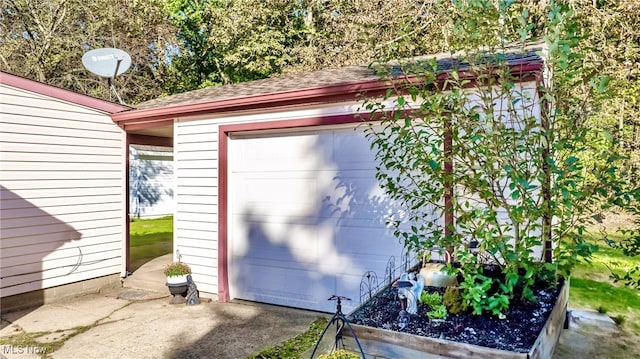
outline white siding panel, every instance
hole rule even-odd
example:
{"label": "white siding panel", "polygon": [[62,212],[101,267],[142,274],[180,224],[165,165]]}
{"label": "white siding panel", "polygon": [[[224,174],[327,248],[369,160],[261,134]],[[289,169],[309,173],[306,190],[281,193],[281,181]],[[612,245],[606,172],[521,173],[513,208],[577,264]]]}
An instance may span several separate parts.
{"label": "white siding panel", "polygon": [[[198,223],[217,224],[218,221],[217,214],[207,213],[201,213],[195,212],[191,213],[182,211],[176,216],[179,220],[181,222],[190,226],[194,225],[198,225]],[[193,223],[187,223],[189,222],[195,222]]]}
{"label": "white siding panel", "polygon": [[[217,200],[217,195],[183,195],[183,199],[182,203],[192,205],[204,205],[208,206],[213,205],[217,206],[218,201]],[[216,212],[206,212],[209,213],[218,213]],[[184,209],[185,211],[188,209]]]}
{"label": "white siding panel", "polygon": [[217,294],[217,185],[218,163],[217,124],[206,121],[181,122],[177,121],[174,126],[175,189],[174,196],[176,204],[174,232],[174,251],[179,250],[182,255],[182,260],[191,265],[194,279],[198,284],[199,291]]}
{"label": "white siding panel", "polygon": [[5,132],[3,126],[3,142],[10,143],[16,143],[33,145],[42,144],[63,144],[74,147],[80,146],[83,147],[104,147],[114,149],[114,145],[117,150],[120,141],[116,139],[105,139],[81,137],[80,138],[76,137],[59,135],[41,134],[34,135],[30,134],[12,133]]}
{"label": "white siding panel", "polygon": [[193,251],[201,249],[204,251],[213,250],[217,253],[218,246],[217,239],[207,238],[209,239],[202,239],[190,238],[187,236],[181,236],[181,248],[188,248]]}
{"label": "white siding panel", "polygon": [[176,211],[179,212],[199,213],[208,214],[217,214],[218,212],[217,206],[209,204],[201,203],[192,203],[188,201],[184,201],[186,202],[181,202],[176,205]]}
{"label": "white siding panel", "polygon": [[78,137],[98,138],[103,139],[119,140],[121,134],[107,123],[95,123],[95,130],[89,130],[78,126],[82,123],[78,121],[56,120],[42,121],[47,125],[28,125],[19,122],[20,117],[16,115],[4,115],[3,133],[9,133],[26,134],[55,136]]}
{"label": "white siding panel", "polygon": [[[215,140],[211,139],[212,135],[208,135],[203,137],[203,141],[199,142],[193,141],[195,142],[184,142],[180,143],[180,148],[181,152],[207,151],[217,151],[218,147],[217,143],[217,139]],[[198,139],[201,139],[203,136],[199,136]],[[188,137],[194,137],[193,135]]]}
{"label": "white siding panel", "polygon": [[50,153],[40,153],[34,152],[32,153],[21,153],[19,161],[26,161],[35,164],[41,162],[52,164],[57,163],[64,164],[62,163],[103,164],[119,164],[121,160],[121,154],[103,154],[102,152],[98,153],[74,153],[66,154],[58,153],[54,154]]}
{"label": "white siding panel", "polygon": [[92,146],[91,141],[88,145],[82,146],[78,145],[74,142],[66,143],[44,143],[12,142],[5,142],[5,139],[3,135],[3,143],[2,152],[12,153],[39,153],[45,156],[43,159],[53,160],[57,154],[85,154],[90,153],[103,156],[121,156],[120,149],[115,145],[119,145],[116,143],[111,143],[107,146],[100,147]]}
{"label": "white siding panel", "polygon": [[181,151],[179,150],[175,152],[174,160],[179,161],[212,161],[217,160],[218,152],[212,150],[206,151]]}
{"label": "white siding panel", "polygon": [[44,259],[45,261],[62,259],[67,258],[76,258],[81,255],[104,252],[105,251],[119,250],[121,247],[121,240],[112,236],[109,238],[112,242],[105,242],[104,238],[97,238],[93,241],[97,244],[84,244],[82,249],[72,246],[59,248],[53,252],[33,252],[26,254],[10,257],[5,257],[3,260],[5,268],[24,264],[40,262]]}
{"label": "white siding panel", "polygon": [[[123,187],[122,182],[123,176],[119,179],[101,180],[79,180],[74,177],[68,179],[64,180],[31,179],[15,180],[13,181],[3,180],[2,185],[13,190],[15,190],[52,189],[50,190],[67,189],[74,191],[76,195],[86,189],[105,188],[117,188],[121,189]],[[71,177],[73,174],[69,173]]]}
{"label": "white siding panel", "polygon": [[212,248],[203,247],[203,244],[200,243],[196,246],[187,246],[184,241],[183,244],[180,248],[181,255],[186,256],[195,256],[200,257],[209,258],[209,260],[217,258],[217,241],[212,241],[207,245]]}
{"label": "white siding panel", "polygon": [[94,172],[98,173],[103,172],[107,174],[117,172],[120,168],[121,164],[112,162],[100,163],[91,162],[87,163],[81,162],[49,162],[27,161],[22,158],[18,161],[3,161],[2,166],[3,174],[2,178],[5,179],[4,173],[14,171],[26,171],[30,175],[34,172],[42,172],[47,171],[47,173],[58,172],[67,173],[71,171]]}
{"label": "white siding panel", "polygon": [[76,119],[79,121],[87,123],[104,123],[103,119],[103,114],[94,110],[64,102],[58,101],[52,101],[44,96],[40,98],[34,98],[24,101],[18,96],[14,97],[10,96],[3,96],[3,112],[10,115],[27,116],[32,117],[34,125],[39,125],[47,121],[48,118],[57,118]]}
{"label": "white siding panel", "polygon": [[125,235],[124,231],[119,232],[112,226],[104,226],[106,227],[91,228],[82,231],[82,237],[79,237],[78,232],[72,231],[51,232],[43,234],[24,237],[7,238],[2,241],[3,256],[9,257],[14,256],[19,256],[31,253],[35,253],[47,251],[51,254],[51,249],[75,247],[79,244],[89,246],[118,240],[122,241]]}
{"label": "white siding panel", "polygon": [[[64,204],[61,205],[59,199],[54,196],[42,198],[34,197],[34,202],[37,202],[37,206],[50,207],[58,207],[91,205],[95,204],[106,205],[117,204],[119,207],[120,203],[113,200],[113,196],[103,195],[84,195],[76,193],[68,196]],[[2,202],[4,210],[14,209],[31,208],[32,206],[21,199],[17,198],[11,199],[3,199]]]}
{"label": "white siding panel", "polygon": [[99,277],[121,272],[126,219],[124,211],[125,177],[125,134],[108,116],[99,111],[28,91],[0,85],[0,246],[0,296],[7,296]]}
{"label": "white siding panel", "polygon": [[[62,213],[59,214],[53,212],[46,215],[39,214],[32,217],[33,211],[30,209],[12,210],[9,215],[0,219],[3,230],[10,228],[18,228],[35,224],[39,225],[54,224],[60,221],[67,222],[97,221],[109,218],[120,218],[121,214],[121,203],[114,203],[107,206],[102,204],[85,206],[54,208]],[[82,208],[92,209],[82,212]]]}
{"label": "white siding panel", "polygon": [[[181,239],[193,239],[207,241],[217,240],[217,226],[204,226],[200,223],[191,222],[193,223],[180,223],[181,226],[175,227],[175,231]],[[206,248],[210,245],[207,243],[202,243]],[[182,244],[182,241],[179,243]]]}

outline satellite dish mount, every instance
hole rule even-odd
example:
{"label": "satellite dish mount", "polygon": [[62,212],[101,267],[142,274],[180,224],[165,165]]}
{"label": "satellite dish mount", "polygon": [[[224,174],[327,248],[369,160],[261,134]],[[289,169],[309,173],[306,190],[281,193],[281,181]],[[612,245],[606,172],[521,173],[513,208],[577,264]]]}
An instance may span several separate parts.
{"label": "satellite dish mount", "polygon": [[125,104],[117,92],[113,83],[113,78],[122,74],[128,70],[131,64],[131,58],[129,54],[119,49],[113,48],[100,48],[89,51],[83,55],[82,60],[83,66],[89,71],[99,76],[107,78],[108,85],[115,95],[120,104]]}

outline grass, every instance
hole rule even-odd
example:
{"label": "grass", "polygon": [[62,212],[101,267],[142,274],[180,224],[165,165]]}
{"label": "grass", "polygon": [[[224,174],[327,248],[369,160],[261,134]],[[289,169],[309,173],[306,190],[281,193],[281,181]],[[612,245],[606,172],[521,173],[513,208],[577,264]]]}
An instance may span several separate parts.
{"label": "grass", "polygon": [[173,216],[150,219],[135,219],[130,222],[130,269],[131,273],[150,260],[172,252],[173,248]]}
{"label": "grass", "polygon": [[270,348],[264,350],[254,355],[249,356],[247,359],[298,359],[306,351],[312,348],[329,321],[325,317],[320,317],[313,322],[312,322],[308,330],[301,334],[284,342],[283,344]]}
{"label": "grass", "polygon": [[[620,283],[614,283],[610,276],[611,271],[620,274],[637,265],[638,258],[627,257],[620,252],[607,246],[603,241],[599,240],[597,232],[593,232],[584,237],[590,243],[596,245],[598,249],[589,263],[584,262],[577,265],[572,272],[571,279],[569,307],[595,310],[601,313],[605,313],[623,328],[628,330],[640,340],[640,290],[627,287]],[[618,233],[610,233],[609,238],[619,241],[622,237]]]}

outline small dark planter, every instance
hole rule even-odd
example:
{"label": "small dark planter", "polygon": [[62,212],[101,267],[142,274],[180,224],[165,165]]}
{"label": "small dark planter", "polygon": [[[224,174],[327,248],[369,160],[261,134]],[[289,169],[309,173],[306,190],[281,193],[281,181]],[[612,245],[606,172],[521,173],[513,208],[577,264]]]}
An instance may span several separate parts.
{"label": "small dark planter", "polygon": [[184,304],[186,301],[185,297],[188,291],[188,285],[185,281],[185,283],[180,283],[174,284],[168,283],[166,284],[169,290],[173,297],[170,303],[173,304]]}

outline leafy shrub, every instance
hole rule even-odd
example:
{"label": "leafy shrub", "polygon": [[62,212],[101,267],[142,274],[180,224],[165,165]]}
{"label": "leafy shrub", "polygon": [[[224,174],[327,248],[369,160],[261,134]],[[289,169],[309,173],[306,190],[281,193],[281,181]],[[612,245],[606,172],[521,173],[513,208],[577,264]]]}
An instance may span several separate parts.
{"label": "leafy shrub", "polygon": [[432,310],[427,312],[426,316],[430,319],[446,319],[447,317],[447,310],[445,306],[441,304],[440,305],[436,305],[432,307]]}
{"label": "leafy shrub", "polygon": [[459,288],[455,287],[447,287],[443,296],[443,303],[447,309],[448,313],[455,315],[463,313],[467,311],[469,307],[465,303]]}
{"label": "leafy shrub", "polygon": [[[537,37],[524,11],[512,0],[494,8],[489,1],[455,2],[459,13],[450,43],[455,65],[442,67],[436,58],[401,62],[391,67],[382,62],[374,69],[397,85],[381,98],[366,99],[362,107],[374,121],[369,121],[366,131],[377,160],[376,177],[386,194],[400,209],[391,214],[388,221],[409,252],[420,253],[435,247],[449,249],[458,263],[457,274],[465,280],[460,286],[464,303],[477,315],[490,314],[503,318],[513,300],[536,301],[533,289],[539,279],[554,287],[562,277],[566,278],[576,264],[590,257],[596,247],[583,240],[584,231],[593,221],[594,209],[628,208],[640,200],[640,190],[624,182],[624,160],[618,155],[614,137],[607,129],[593,128],[593,117],[606,95],[606,75],[588,77],[590,62],[586,62],[574,12],[564,3],[548,6],[546,16],[537,29],[545,33],[543,49],[520,46],[520,54],[544,54],[544,71],[549,70],[554,75],[531,87],[514,73],[509,58],[515,48]],[[487,275],[478,259],[478,252],[500,267],[500,277]],[[511,22],[521,37],[514,38],[503,32],[507,27],[489,22],[479,23],[478,18]],[[613,278],[633,286],[640,273],[640,266],[626,275]],[[639,240],[618,245],[634,256],[640,253]],[[479,7],[465,7],[467,3],[484,4]],[[413,80],[403,82],[398,73]]]}
{"label": "leafy shrub", "polygon": [[422,291],[422,292],[419,299],[420,303],[423,304],[427,305],[433,308],[434,307],[438,305],[442,304],[442,296],[438,293],[429,293],[425,291]]}

